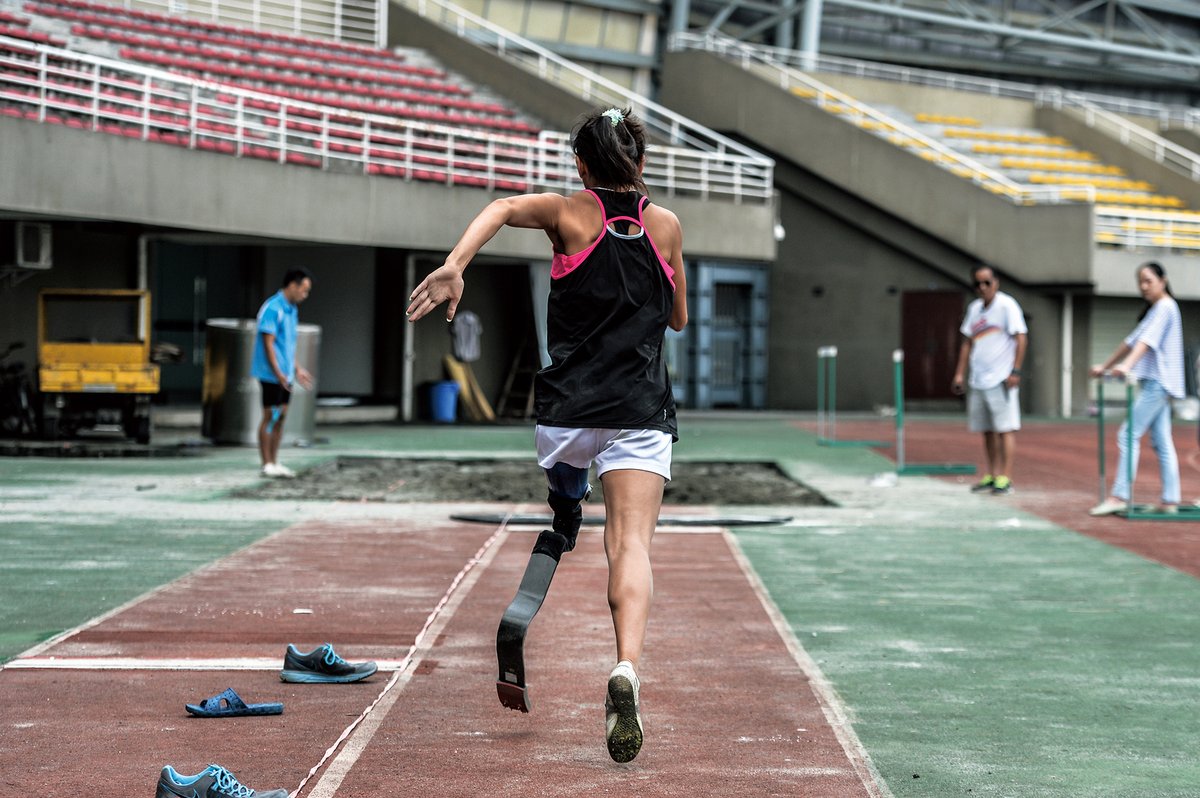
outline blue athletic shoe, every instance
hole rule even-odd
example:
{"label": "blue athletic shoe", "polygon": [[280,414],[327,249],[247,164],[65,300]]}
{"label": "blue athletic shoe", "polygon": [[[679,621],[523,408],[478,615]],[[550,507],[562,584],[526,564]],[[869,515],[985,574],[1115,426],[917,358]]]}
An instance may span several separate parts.
{"label": "blue athletic shoe", "polygon": [[230,771],[218,765],[212,764],[195,776],[184,776],[178,773],[170,766],[165,766],[160,775],[157,786],[156,798],[289,798],[287,790],[277,789],[266,792],[260,792],[242,785]]}
{"label": "blue athletic shoe", "polygon": [[326,643],[307,653],[302,653],[289,643],[285,656],[284,667],[280,675],[282,681],[300,683],[346,683],[355,682],[368,678],[378,670],[375,662],[349,663],[336,654],[331,644]]}

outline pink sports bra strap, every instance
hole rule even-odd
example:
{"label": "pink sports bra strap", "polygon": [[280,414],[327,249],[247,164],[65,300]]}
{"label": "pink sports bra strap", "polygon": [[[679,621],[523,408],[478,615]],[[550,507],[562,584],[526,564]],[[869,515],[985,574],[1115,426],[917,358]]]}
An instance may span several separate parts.
{"label": "pink sports bra strap", "polygon": [[642,229],[645,237],[650,243],[653,250],[673,289],[675,288],[674,274],[675,270],[663,256],[653,239],[649,231],[644,224],[643,213],[644,208],[649,201],[648,196],[643,196],[639,202],[638,207],[638,218],[637,222]]}

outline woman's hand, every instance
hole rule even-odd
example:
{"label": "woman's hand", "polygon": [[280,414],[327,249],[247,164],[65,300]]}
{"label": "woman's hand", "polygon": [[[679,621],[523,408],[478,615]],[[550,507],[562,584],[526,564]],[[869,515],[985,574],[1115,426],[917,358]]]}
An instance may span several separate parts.
{"label": "woman's hand", "polygon": [[410,304],[406,311],[409,322],[415,322],[426,315],[443,302],[448,302],[446,321],[452,321],[464,289],[464,281],[460,270],[449,265],[443,265],[428,275],[414,290],[410,296]]}

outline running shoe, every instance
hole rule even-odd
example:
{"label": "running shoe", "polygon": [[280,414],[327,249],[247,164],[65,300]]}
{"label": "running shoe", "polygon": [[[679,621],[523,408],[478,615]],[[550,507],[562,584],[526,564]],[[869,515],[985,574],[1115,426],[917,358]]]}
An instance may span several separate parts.
{"label": "running shoe", "polygon": [[608,750],[612,759],[622,763],[632,761],[639,752],[643,742],[643,726],[640,714],[639,699],[640,683],[631,663],[623,659],[612,671],[608,681],[605,705],[606,715],[606,735]]}
{"label": "running shoe", "polygon": [[971,492],[980,493],[991,492],[994,486],[995,482],[991,474],[985,474],[982,479],[971,487]]}
{"label": "running shoe", "polygon": [[991,490],[992,495],[1007,495],[1013,493],[1013,488],[1011,480],[1005,476],[1000,476],[995,478],[993,486]]}
{"label": "running shoe", "polygon": [[1102,516],[1113,515],[1128,510],[1128,502],[1109,497],[1099,504],[1091,508],[1088,513],[1092,516]]}
{"label": "running shoe", "polygon": [[242,785],[228,769],[212,763],[201,773],[191,776],[184,776],[178,773],[169,765],[163,768],[157,784],[156,798],[288,798],[288,792],[284,789],[277,789],[264,792],[255,790]]}
{"label": "running shoe", "polygon": [[346,683],[355,682],[368,678],[378,670],[375,662],[349,663],[336,654],[331,644],[326,643],[307,653],[300,653],[293,644],[288,645],[283,668],[280,674],[281,681],[299,683]]}
{"label": "running shoe", "polygon": [[262,466],[262,475],[269,478],[273,478],[292,479],[296,477],[295,472],[279,463],[270,463]]}

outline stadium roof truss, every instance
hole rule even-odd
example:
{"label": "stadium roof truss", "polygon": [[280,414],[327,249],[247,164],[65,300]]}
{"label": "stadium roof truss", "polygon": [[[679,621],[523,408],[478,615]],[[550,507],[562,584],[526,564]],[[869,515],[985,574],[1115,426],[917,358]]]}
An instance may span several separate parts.
{"label": "stadium roof truss", "polygon": [[958,69],[1046,76],[1056,78],[1194,87],[1200,79],[1200,3],[1183,0],[674,0],[672,28],[683,31],[686,25],[748,41],[767,41],[777,46],[838,55],[950,66]]}

